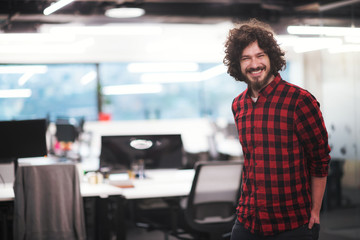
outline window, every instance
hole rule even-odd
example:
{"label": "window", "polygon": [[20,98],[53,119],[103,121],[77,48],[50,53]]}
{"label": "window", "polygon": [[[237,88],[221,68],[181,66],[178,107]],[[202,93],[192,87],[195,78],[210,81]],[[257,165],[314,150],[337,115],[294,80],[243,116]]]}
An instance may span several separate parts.
{"label": "window", "polygon": [[231,107],[230,106],[233,98],[245,88],[244,84],[236,82],[226,73],[226,70],[222,63],[104,63],[100,65],[100,79],[101,79],[105,102],[104,111],[110,113],[113,120],[163,119],[196,118],[206,117],[215,118],[221,117],[232,119]]}
{"label": "window", "polygon": [[60,116],[84,116],[89,120],[97,120],[96,83],[96,69],[94,64],[49,64],[47,65],[0,65],[0,118],[3,120],[18,119],[41,118],[48,116],[53,119]]}
{"label": "window", "polygon": [[[176,119],[187,118],[210,118],[214,120],[221,118],[232,122],[231,103],[234,97],[246,89],[246,84],[236,81],[226,73],[226,67],[221,63],[204,63],[182,62],[178,63],[140,62],[122,62],[118,63],[80,64],[14,65],[0,65],[0,120],[41,118],[49,116],[52,121],[58,117],[85,117],[85,121],[94,121],[98,119],[98,89],[101,94],[101,111],[110,115],[112,120]],[[282,75],[286,79],[286,72]],[[97,84],[99,79],[99,88]]]}

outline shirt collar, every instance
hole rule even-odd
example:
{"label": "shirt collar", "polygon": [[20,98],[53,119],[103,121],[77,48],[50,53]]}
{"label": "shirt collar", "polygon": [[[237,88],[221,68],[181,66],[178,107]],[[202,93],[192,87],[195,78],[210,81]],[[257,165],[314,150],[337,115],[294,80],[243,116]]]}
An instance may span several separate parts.
{"label": "shirt collar", "polygon": [[281,80],[281,77],[279,73],[278,73],[273,80],[273,81],[269,82],[271,83],[269,84],[260,91],[259,94],[264,96],[265,97],[266,97],[273,92],[273,91]]}

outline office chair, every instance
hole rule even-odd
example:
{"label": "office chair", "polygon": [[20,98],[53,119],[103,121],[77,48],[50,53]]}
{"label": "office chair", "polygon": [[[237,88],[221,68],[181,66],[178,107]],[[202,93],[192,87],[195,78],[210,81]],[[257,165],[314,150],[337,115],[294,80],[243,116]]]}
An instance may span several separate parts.
{"label": "office chair", "polygon": [[59,145],[56,147],[58,152],[59,150],[60,152],[61,153],[56,153],[59,157],[63,157],[65,159],[70,159],[78,160],[80,159],[80,155],[77,151],[73,151],[72,147],[74,143],[78,141],[80,137],[80,135],[83,131],[84,120],[82,117],[79,122],[75,119],[71,118],[58,118],[55,123],[56,127],[55,137]]}
{"label": "office chair", "polygon": [[75,142],[78,137],[79,133],[75,125],[74,125],[67,123],[56,123],[56,133],[55,135],[59,142]]}
{"label": "office chair", "polygon": [[14,223],[13,227],[15,240],[22,239],[53,239],[82,240],[86,240],[84,212],[82,198],[80,192],[80,184],[77,167],[73,164],[56,164],[52,165],[35,165],[19,166],[17,171],[14,186],[15,199],[14,202]]}
{"label": "office chair", "polygon": [[[190,193],[183,203],[176,202],[172,199],[163,200],[168,203],[168,211],[167,220],[161,222],[157,222],[150,218],[145,219],[145,221],[137,225],[142,226],[150,230],[159,230],[165,232],[165,239],[168,239],[168,235],[172,235],[178,239],[213,240],[224,239],[229,236],[236,217],[235,213],[240,193],[242,169],[243,163],[239,161],[211,161],[207,162],[200,162],[195,165],[195,174]],[[167,221],[171,224],[163,224]]]}

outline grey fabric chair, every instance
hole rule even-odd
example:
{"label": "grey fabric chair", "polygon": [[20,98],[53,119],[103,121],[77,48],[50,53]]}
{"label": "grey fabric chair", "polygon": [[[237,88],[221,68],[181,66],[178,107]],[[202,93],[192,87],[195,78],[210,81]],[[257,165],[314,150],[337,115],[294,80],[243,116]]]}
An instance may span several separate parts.
{"label": "grey fabric chair", "polygon": [[84,212],[82,198],[80,192],[80,185],[77,168],[74,164],[54,164],[55,165],[20,166],[17,170],[14,187],[15,198],[14,207],[14,239],[29,240],[43,240],[47,239],[56,240],[60,239],[75,240],[86,240]]}

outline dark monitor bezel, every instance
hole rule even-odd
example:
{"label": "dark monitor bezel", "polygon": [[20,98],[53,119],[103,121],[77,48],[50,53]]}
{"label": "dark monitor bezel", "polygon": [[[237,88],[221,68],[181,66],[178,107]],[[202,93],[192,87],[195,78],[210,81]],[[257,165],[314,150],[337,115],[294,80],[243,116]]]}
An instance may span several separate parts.
{"label": "dark monitor bezel", "polygon": [[[185,167],[185,153],[183,144],[181,134],[129,134],[127,135],[111,135],[101,136],[101,147],[100,160],[99,167],[100,171],[105,171],[113,173],[120,172],[125,172],[131,169],[131,164],[141,159],[145,161],[145,169],[181,169]],[[140,153],[138,156],[125,156],[125,154],[134,154],[134,152],[143,152],[140,150],[135,150],[130,147],[130,140],[140,139],[145,140],[155,140],[160,138],[171,139],[177,141],[176,143],[172,142],[172,147],[176,148],[176,150],[172,152],[163,153],[161,158],[154,159],[150,159],[155,153],[156,155],[156,150],[153,150],[153,152],[149,153],[149,149],[142,157]],[[109,161],[105,159],[105,151],[108,146],[105,146],[106,140],[110,140],[112,139],[119,139],[117,153],[112,152],[115,160]],[[165,160],[164,157],[170,157],[172,161]],[[135,151],[130,153],[126,151]],[[161,148],[157,150],[161,152]],[[125,143],[126,139],[129,142]]]}
{"label": "dark monitor bezel", "polygon": [[20,120],[0,121],[0,145],[2,150],[0,152],[0,163],[8,163],[20,158],[39,157],[47,155],[46,130],[47,131],[47,119],[32,119],[30,120]]}

